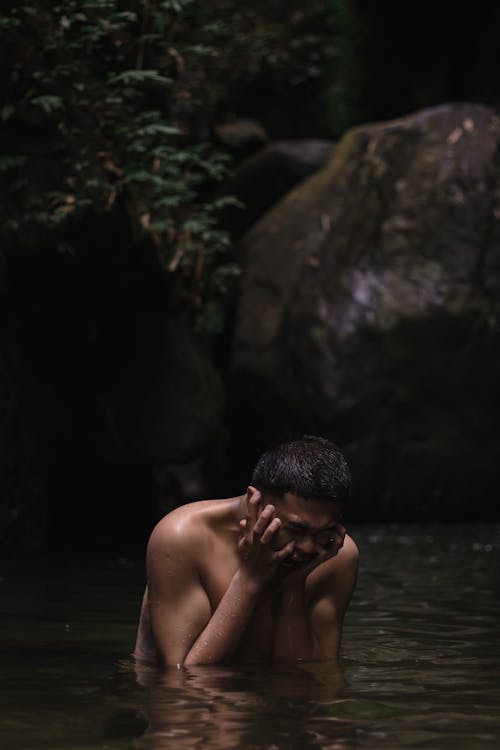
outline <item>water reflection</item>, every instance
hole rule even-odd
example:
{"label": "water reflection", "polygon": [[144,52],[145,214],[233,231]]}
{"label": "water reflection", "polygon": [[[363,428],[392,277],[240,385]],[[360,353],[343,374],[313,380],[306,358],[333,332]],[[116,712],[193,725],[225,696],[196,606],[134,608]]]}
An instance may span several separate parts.
{"label": "water reflection", "polygon": [[138,681],[146,688],[144,712],[149,727],[135,745],[138,750],[170,750],[174,747],[183,749],[203,747],[223,750],[227,748],[265,748],[272,750],[283,748],[298,748],[330,750],[343,750],[349,746],[348,739],[353,736],[354,724],[350,719],[336,717],[335,707],[344,686],[344,674],[335,664],[303,664],[274,667],[255,665],[236,668],[208,666],[201,666],[169,670],[161,675],[152,670],[140,669],[137,674]]}
{"label": "water reflection", "polygon": [[2,750],[171,750],[186,748],[261,750],[399,750],[403,747],[426,750],[498,750],[500,746],[500,526],[394,527],[379,525],[354,532],[361,551],[359,584],[346,618],[342,652],[343,674],[331,664],[302,664],[270,667],[201,667],[168,671],[165,675],[146,670],[136,674],[132,663],[123,660],[133,647],[140,599],[144,584],[143,563],[56,567],[4,565],[0,571],[0,662],[3,680],[0,684],[0,746]]}

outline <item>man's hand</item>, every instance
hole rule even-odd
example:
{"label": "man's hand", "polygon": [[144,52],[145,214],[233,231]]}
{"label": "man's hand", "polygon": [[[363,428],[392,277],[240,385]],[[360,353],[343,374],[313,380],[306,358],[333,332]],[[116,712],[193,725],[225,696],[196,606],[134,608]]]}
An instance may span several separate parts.
{"label": "man's hand", "polygon": [[295,563],[291,561],[283,581],[284,586],[293,586],[306,583],[305,581],[309,574],[321,564],[336,556],[343,545],[346,534],[346,530],[343,525],[338,524],[332,534],[332,542],[330,546],[322,551],[311,560],[303,563]]}
{"label": "man's hand", "polygon": [[296,543],[292,540],[279,550],[274,550],[271,543],[275,534],[281,526],[281,520],[275,516],[275,507],[269,504],[262,511],[258,510],[261,496],[259,491],[254,490],[248,501],[246,517],[240,523],[240,535],[238,543],[238,547],[241,563],[240,568],[246,579],[260,587],[269,582],[279,569],[280,563],[292,553]]}

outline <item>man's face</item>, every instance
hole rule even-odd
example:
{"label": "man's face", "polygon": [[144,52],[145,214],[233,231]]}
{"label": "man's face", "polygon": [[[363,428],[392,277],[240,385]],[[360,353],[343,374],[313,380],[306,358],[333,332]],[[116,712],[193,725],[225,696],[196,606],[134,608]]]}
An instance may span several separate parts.
{"label": "man's face", "polygon": [[281,526],[274,536],[271,546],[276,550],[281,549],[291,540],[295,540],[295,548],[285,563],[307,563],[321,553],[327,551],[333,551],[341,545],[344,532],[341,521],[342,511],[340,504],[327,501],[307,500],[290,492],[281,497],[271,496],[264,492],[261,499],[261,509],[269,502],[275,506],[275,516],[281,520]]}

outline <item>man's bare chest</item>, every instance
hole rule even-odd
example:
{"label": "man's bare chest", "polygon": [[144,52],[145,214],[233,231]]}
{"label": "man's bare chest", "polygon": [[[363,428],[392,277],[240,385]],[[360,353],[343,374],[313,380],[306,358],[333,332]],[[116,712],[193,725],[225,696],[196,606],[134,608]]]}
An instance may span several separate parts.
{"label": "man's bare chest", "polygon": [[[281,594],[279,586],[268,585],[259,595],[252,610],[249,615],[244,637],[242,639],[238,655],[242,660],[272,656],[276,624],[279,614]],[[209,565],[204,566],[202,573],[202,583],[209,600],[212,614],[216,609],[228,588],[239,565],[239,559],[234,555],[219,551],[213,555]]]}

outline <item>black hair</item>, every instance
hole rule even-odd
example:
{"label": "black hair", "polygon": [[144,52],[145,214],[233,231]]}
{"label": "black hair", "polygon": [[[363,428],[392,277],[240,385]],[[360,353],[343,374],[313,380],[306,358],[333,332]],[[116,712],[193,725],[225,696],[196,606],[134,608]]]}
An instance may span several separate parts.
{"label": "black hair", "polygon": [[270,448],[261,456],[256,465],[252,477],[251,484],[261,491],[265,491],[275,495],[282,496],[287,492],[295,494],[306,499],[344,503],[349,498],[351,485],[350,471],[347,462],[337,445],[324,438],[310,435],[305,435],[300,438],[281,443]]}

